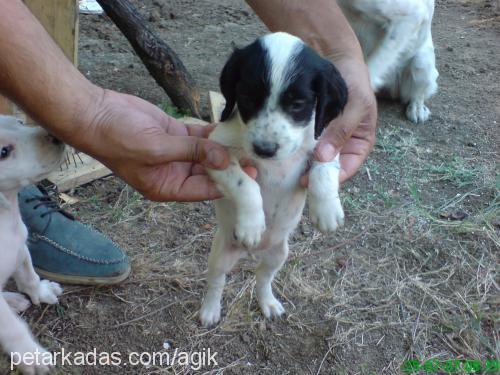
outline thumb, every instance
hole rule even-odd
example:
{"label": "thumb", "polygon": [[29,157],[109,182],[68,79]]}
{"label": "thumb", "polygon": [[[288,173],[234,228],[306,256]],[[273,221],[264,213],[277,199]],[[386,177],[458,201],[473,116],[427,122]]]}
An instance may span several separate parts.
{"label": "thumb", "polygon": [[315,148],[315,158],[321,162],[327,162],[332,161],[339,152],[342,147],[349,139],[361,120],[359,114],[349,110],[346,108],[343,114],[342,114],[331,122],[330,123],[323,132]]}
{"label": "thumb", "polygon": [[163,162],[171,162],[173,161],[199,163],[206,167],[213,169],[223,169],[227,167],[229,163],[229,155],[224,147],[210,140],[193,136],[168,136],[169,140],[163,144],[169,146],[164,146]]}

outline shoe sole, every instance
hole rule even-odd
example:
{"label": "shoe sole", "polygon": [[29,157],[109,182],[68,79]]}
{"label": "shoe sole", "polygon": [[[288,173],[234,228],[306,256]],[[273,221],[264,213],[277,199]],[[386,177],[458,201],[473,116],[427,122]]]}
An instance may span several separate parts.
{"label": "shoe sole", "polygon": [[131,267],[129,266],[125,272],[117,276],[109,277],[95,277],[68,275],[58,273],[54,273],[43,270],[35,267],[35,271],[42,277],[50,280],[64,284],[70,284],[83,285],[96,286],[113,285],[118,284],[127,279],[131,272]]}

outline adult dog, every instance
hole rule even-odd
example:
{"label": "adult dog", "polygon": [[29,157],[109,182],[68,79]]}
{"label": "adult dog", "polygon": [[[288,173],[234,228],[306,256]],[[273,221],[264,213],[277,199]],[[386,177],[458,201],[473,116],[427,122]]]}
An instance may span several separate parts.
{"label": "adult dog", "polygon": [[393,98],[399,98],[403,104],[407,104],[406,115],[409,120],[415,123],[425,122],[429,117],[431,112],[425,104],[425,100],[431,97],[437,90],[437,82],[438,72],[436,68],[434,48],[431,31],[431,26],[434,10],[434,0],[339,0],[338,2],[354,30],[361,44],[368,65],[372,87],[376,92],[385,91]]}
{"label": "adult dog", "polygon": [[[266,317],[280,316],[285,310],[273,294],[271,284],[275,275],[285,262],[288,254],[288,237],[300,221],[306,198],[306,189],[300,185],[300,178],[310,165],[308,192],[310,218],[319,230],[326,233],[333,231],[343,224],[344,215],[339,197],[339,159],[326,163],[312,162],[312,153],[318,137],[325,126],[341,112],[348,100],[346,84],[333,64],[317,54],[296,37],[281,32],[264,36],[245,48],[235,50],[223,69],[220,79],[221,90],[226,100],[222,121],[210,135],[211,139],[229,147],[231,154],[231,165],[225,170],[209,170],[208,173],[226,197],[215,203],[219,226],[213,242],[208,264],[207,290],[200,312],[200,320],[204,326],[211,326],[220,320],[222,294],[226,275],[240,258],[250,251],[262,258],[256,272],[256,290],[260,308]],[[251,159],[258,170],[257,181],[252,180],[240,167],[240,159]]]}
{"label": "adult dog", "polygon": [[[64,152],[64,144],[51,136],[42,129],[23,126],[16,118],[8,116],[0,116],[0,346],[5,352],[20,358],[32,358],[19,365],[24,374],[45,374],[51,368],[45,364],[47,360],[45,351],[34,338],[25,322],[20,319],[17,314],[27,309],[31,303],[21,294],[2,291],[8,279],[13,276],[19,291],[28,295],[34,304],[44,303],[55,304],[62,291],[58,284],[45,280],[41,281],[33,268],[30,255],[26,246],[27,230],[20,216],[17,193],[20,188],[43,179],[46,174],[60,165]],[[35,355],[39,356],[38,361],[33,359]],[[43,364],[40,357],[44,357]]]}

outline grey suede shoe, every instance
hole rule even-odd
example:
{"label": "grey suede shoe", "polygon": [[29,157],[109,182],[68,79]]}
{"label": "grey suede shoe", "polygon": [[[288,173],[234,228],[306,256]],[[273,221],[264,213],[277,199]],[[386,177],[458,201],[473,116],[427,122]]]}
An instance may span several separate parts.
{"label": "grey suede shoe", "polygon": [[35,269],[42,277],[59,282],[69,284],[102,285],[116,284],[127,278],[130,273],[130,266],[128,258],[120,248],[109,239],[93,229],[75,220],[73,216],[63,210],[51,199],[42,187],[30,186],[21,190],[19,194],[19,202],[21,214],[29,232],[28,246]]}

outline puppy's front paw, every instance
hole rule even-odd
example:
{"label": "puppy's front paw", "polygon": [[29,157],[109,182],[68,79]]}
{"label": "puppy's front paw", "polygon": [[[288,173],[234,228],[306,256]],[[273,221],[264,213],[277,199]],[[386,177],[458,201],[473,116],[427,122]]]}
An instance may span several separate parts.
{"label": "puppy's front paw", "polygon": [[412,101],[408,106],[406,111],[406,115],[408,119],[412,122],[416,124],[425,122],[429,118],[431,113],[427,106],[423,102],[419,101]]}
{"label": "puppy's front paw", "polygon": [[[61,286],[57,283],[46,280],[42,280],[39,284],[38,289],[38,303],[55,304],[58,303],[58,296],[62,294],[62,290]],[[33,301],[35,304],[37,302]]]}
{"label": "puppy's front paw", "polygon": [[23,295],[19,293],[7,292],[3,292],[2,295],[12,310],[13,310],[17,313],[19,313],[23,312],[29,308],[31,304],[31,302]]}
{"label": "puppy's front paw", "polygon": [[219,322],[221,315],[221,307],[220,302],[214,301],[209,300],[205,299],[200,310],[199,316],[201,324],[206,328],[214,325]]}
{"label": "puppy's front paw", "polygon": [[326,234],[333,232],[344,224],[344,214],[341,203],[339,198],[325,199],[322,200],[312,197],[309,202],[309,209],[311,221],[316,228],[323,233]]}
{"label": "puppy's front paw", "polygon": [[263,211],[258,211],[251,214],[240,215],[235,224],[233,235],[234,239],[236,243],[241,245],[246,248],[250,249],[256,247],[260,242],[263,234],[266,228],[265,216]]}

